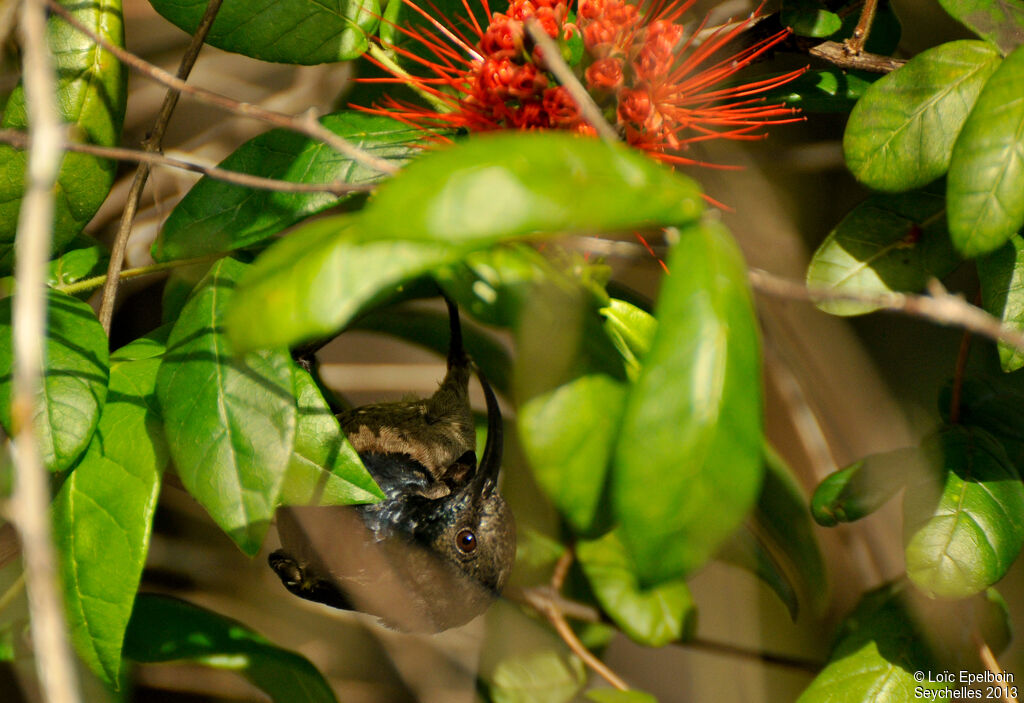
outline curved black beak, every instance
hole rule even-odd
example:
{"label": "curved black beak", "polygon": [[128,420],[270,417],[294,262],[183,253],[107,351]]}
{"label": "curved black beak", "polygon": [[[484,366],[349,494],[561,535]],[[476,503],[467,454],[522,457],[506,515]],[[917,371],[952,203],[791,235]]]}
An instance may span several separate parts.
{"label": "curved black beak", "polygon": [[485,445],[477,471],[471,483],[472,494],[487,499],[496,488],[503,455],[503,425],[500,407],[492,389],[484,376],[478,369],[477,374],[485,396],[487,413],[487,436]]}

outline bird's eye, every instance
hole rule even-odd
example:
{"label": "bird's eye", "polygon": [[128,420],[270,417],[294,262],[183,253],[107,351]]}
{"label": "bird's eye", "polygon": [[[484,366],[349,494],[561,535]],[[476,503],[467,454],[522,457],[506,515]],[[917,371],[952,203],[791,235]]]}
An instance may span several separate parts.
{"label": "bird's eye", "polygon": [[463,529],[456,535],[456,544],[460,551],[467,554],[473,552],[477,546],[477,541],[474,533],[468,529]]}

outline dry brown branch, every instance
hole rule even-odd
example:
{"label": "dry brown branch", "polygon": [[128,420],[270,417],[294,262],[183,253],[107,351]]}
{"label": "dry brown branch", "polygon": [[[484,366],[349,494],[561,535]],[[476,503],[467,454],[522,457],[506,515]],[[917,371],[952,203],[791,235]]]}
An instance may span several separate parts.
{"label": "dry brown branch", "polygon": [[345,156],[370,169],[390,175],[397,173],[397,167],[390,163],[356,147],[348,141],[332,132],[321,124],[311,111],[298,116],[281,113],[249,103],[236,100],[212,91],[186,83],[160,68],[111,43],[80,23],[54,0],[47,0],[48,7],[67,21],[70,25],[90,38],[131,68],[154,80],[202,102],[234,114],[252,118],[283,128],[298,132],[323,142]]}
{"label": "dry brown branch", "polygon": [[810,288],[802,283],[779,277],[759,269],[751,269],[748,277],[753,288],[763,294],[775,297],[812,302],[829,300],[858,302],[874,306],[880,309],[918,317],[939,324],[961,328],[997,341],[1003,341],[1024,353],[1024,334],[1012,328],[1002,325],[999,320],[981,309],[968,303],[960,296],[948,293],[936,280],[929,287],[929,295],[898,293],[872,295],[858,294],[821,288]]}
{"label": "dry brown branch", "polygon": [[77,703],[81,698],[58,586],[55,551],[51,535],[49,481],[38,447],[35,421],[42,388],[46,309],[45,284],[54,212],[54,190],[62,157],[63,130],[56,101],[56,81],[46,40],[46,12],[43,0],[23,0],[20,25],[22,44],[23,80],[29,123],[29,144],[26,185],[18,221],[15,245],[15,277],[18,283],[13,302],[13,369],[11,411],[15,481],[9,511],[20,536],[23,554],[35,664],[43,699],[49,703]]}
{"label": "dry brown branch", "polygon": [[848,54],[853,55],[861,55],[865,43],[870,33],[871,27],[873,23],[878,4],[878,0],[864,0],[863,7],[859,20],[851,36],[846,42],[846,49]]}
{"label": "dry brown branch", "polygon": [[903,66],[906,61],[882,55],[863,52],[851,53],[846,44],[830,41],[826,41],[813,47],[808,51],[811,55],[829,62],[841,68],[866,71],[876,73],[889,73]]}
{"label": "dry brown branch", "polygon": [[[328,193],[339,196],[349,193],[372,191],[376,186],[368,184],[348,184],[338,181],[331,183],[300,183],[259,176],[202,164],[197,162],[166,156],[160,153],[120,147],[108,147],[65,140],[61,145],[64,150],[88,154],[107,159],[144,163],[150,166],[164,166],[199,173],[212,179],[245,187],[287,193]],[[28,133],[11,129],[0,129],[0,141],[22,148],[28,143]]]}

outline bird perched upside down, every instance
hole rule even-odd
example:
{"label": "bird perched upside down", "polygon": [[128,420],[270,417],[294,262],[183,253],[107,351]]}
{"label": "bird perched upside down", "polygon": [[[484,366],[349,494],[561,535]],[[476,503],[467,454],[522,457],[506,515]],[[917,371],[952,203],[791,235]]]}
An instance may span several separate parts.
{"label": "bird perched upside down", "polygon": [[468,397],[471,362],[464,350],[457,308],[448,300],[451,334],[446,375],[435,395],[425,399],[367,405],[339,414],[338,421],[386,498],[377,504],[351,507],[296,507],[279,509],[277,518],[282,547],[270,555],[269,563],[292,594],[328,605],[376,614],[386,624],[401,630],[439,631],[463,624],[484,611],[506,582],[515,556],[515,532],[513,516],[496,488],[502,453],[502,420],[496,398],[484,377],[477,373],[486,398],[488,425],[487,441],[478,466],[476,455],[476,433]]}

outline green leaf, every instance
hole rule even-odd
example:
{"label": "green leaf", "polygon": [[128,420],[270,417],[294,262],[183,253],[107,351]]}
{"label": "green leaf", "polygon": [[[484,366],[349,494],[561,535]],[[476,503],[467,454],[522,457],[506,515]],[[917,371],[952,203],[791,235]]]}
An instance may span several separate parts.
{"label": "green leaf", "polygon": [[918,54],[905,65],[872,84],[852,111],[844,135],[843,146],[848,167],[861,182],[875,189],[886,191],[905,191],[923,186],[944,174],[949,166],[954,141],[985,82],[999,64],[999,53],[984,41],[964,40],[946,43]]}
{"label": "green leaf", "polygon": [[1024,81],[1024,47],[1019,47],[1004,59],[985,84],[953,147],[947,183],[950,234],[954,244],[964,256],[972,257],[998,249],[1024,225],[1024,93],[1020,90]]}
{"label": "green leaf", "polygon": [[608,376],[594,374],[579,377],[547,393],[532,397],[520,407],[517,422],[520,441],[537,482],[577,533],[586,535],[605,527],[601,509],[607,474],[626,395],[625,385]]}
{"label": "green leaf", "polygon": [[657,647],[692,636],[696,626],[696,610],[689,588],[682,579],[669,580],[649,589],[642,589],[632,567],[631,559],[616,532],[611,532],[598,539],[577,542],[576,549],[580,565],[605,613],[632,639],[642,644]]}
{"label": "green leaf", "polygon": [[107,248],[88,237],[81,235],[79,239],[80,246],[76,246],[74,241],[67,252],[58,258],[50,262],[47,283],[51,286],[60,286],[72,284],[84,279],[105,274],[109,263],[109,253]]}
{"label": "green leaf", "polygon": [[802,112],[849,113],[858,99],[862,97],[866,90],[879,76],[875,74],[831,68],[808,71],[786,84],[764,94],[764,101],[771,103],[783,101],[800,108]]}
{"label": "green leaf", "polygon": [[[359,317],[347,329],[384,333],[431,350],[446,357],[450,341],[448,313],[427,310],[387,307],[373,310],[373,314]],[[464,346],[474,363],[484,374],[490,384],[500,393],[509,394],[511,389],[512,361],[507,348],[498,339],[474,326],[463,324],[462,329]]]}
{"label": "green leaf", "polygon": [[420,240],[484,245],[519,237],[548,233],[594,232],[636,228],[651,225],[683,225],[698,219],[704,207],[697,183],[624,146],[553,131],[548,132],[499,132],[476,135],[450,148],[430,152],[406,167],[399,175],[383,184],[365,212],[365,228],[381,238]]}
{"label": "green leaf", "polygon": [[934,661],[901,597],[902,586],[886,585],[865,595],[855,610],[843,624],[836,646],[827,665],[798,699],[796,703],[824,703],[841,701],[845,703],[872,703],[878,701],[889,703],[909,703],[922,699],[921,691],[929,692],[948,687],[944,684],[915,680],[915,673],[936,671]]}
{"label": "green leaf", "polygon": [[[70,468],[87,448],[96,426],[107,395],[109,360],[106,336],[90,306],[56,290],[48,290],[47,295],[48,307],[47,336],[43,369],[43,389],[38,401],[38,412],[35,418],[38,441],[44,463],[52,471]],[[12,351],[11,298],[0,300],[0,420],[7,432],[11,434],[11,387],[13,356]]]}
{"label": "green leaf", "polygon": [[152,353],[153,347],[163,347],[152,339],[143,339],[121,349],[112,359],[108,397],[87,454],[63,484],[54,501],[54,522],[57,545],[61,555],[62,579],[72,640],[80,656],[104,681],[116,687],[119,681],[122,643],[146,559],[152,520],[156,507],[161,475],[169,459],[154,391],[161,359]]}
{"label": "green leaf", "polygon": [[828,586],[824,562],[815,537],[804,494],[791,470],[770,446],[766,446],[764,460],[766,470],[756,506],[740,532],[736,533],[719,557],[752,571],[776,592],[796,621],[801,601],[809,601],[814,611],[820,611],[826,603]]}
{"label": "green leaf", "polygon": [[[977,259],[977,269],[982,291],[982,301],[984,309],[1000,320],[1001,324],[1006,328],[1024,331],[1024,239],[1014,234],[1007,243],[992,253]],[[1024,366],[1024,355],[1016,347],[999,341],[998,352],[1002,369],[1006,372],[1012,372]]]}
{"label": "green leaf", "polygon": [[499,662],[490,678],[489,691],[493,703],[568,703],[585,684],[586,674],[582,662],[574,655],[565,655],[555,649],[543,649],[508,657]]}
{"label": "green leaf", "polygon": [[645,586],[682,576],[701,566],[736,527],[757,499],[762,473],[760,345],[743,260],[727,229],[715,222],[705,222],[682,230],[668,263],[671,273],[663,282],[656,312],[658,327],[640,375],[628,396],[613,468],[612,503],[625,542]]}
{"label": "green leaf", "polygon": [[797,35],[808,37],[823,38],[832,35],[842,27],[842,21],[838,15],[825,9],[823,5],[813,0],[787,0],[783,6],[780,19],[783,26],[788,27]]}
{"label": "green leaf", "polygon": [[346,505],[375,502],[383,498],[383,494],[348,441],[337,420],[308,372],[298,367],[293,367],[294,390],[297,402],[297,422],[294,446],[282,488],[280,502],[285,505]]}
{"label": "green leaf", "polygon": [[[822,243],[813,256],[807,272],[807,286],[860,296],[874,296],[898,292],[912,292],[922,290],[930,278],[941,278],[949,274],[960,262],[950,243],[945,221],[945,202],[941,196],[925,191],[897,195],[873,195],[849,212]],[[857,315],[873,311],[878,307],[858,300],[819,300],[817,307],[835,315]]]}
{"label": "green leaf", "polygon": [[[366,196],[360,192],[337,196],[327,193],[288,193],[248,188],[202,177],[171,212],[153,246],[153,256],[159,262],[200,256],[240,248],[262,240],[315,213]],[[298,183],[316,184],[329,183],[366,184],[378,182],[384,175],[360,165],[320,142],[288,130],[275,129],[245,143],[219,165],[225,169]],[[396,120],[353,111],[345,111],[323,117],[321,123],[359,148],[400,166],[419,151],[415,145],[423,134]]]}
{"label": "green leaf", "polygon": [[185,306],[170,335],[157,386],[169,446],[177,472],[186,489],[207,509],[213,519],[249,556],[257,553],[276,507],[284,477],[292,452],[296,423],[296,413],[290,357],[286,349],[273,349],[241,356],[234,353],[225,335],[223,316],[246,265],[228,258],[214,265]]}
{"label": "green leaf", "polygon": [[[245,0],[224,0],[205,42],[218,48],[267,61],[308,65],[351,60],[363,54],[368,47],[367,35],[372,33],[378,25],[382,10],[377,0],[334,0],[327,2],[312,0],[284,0],[256,3]],[[150,0],[153,7],[164,17],[189,34],[194,34],[208,4],[207,0]]]}
{"label": "green leaf", "polygon": [[657,699],[650,694],[634,689],[626,690],[608,689],[593,689],[586,692],[586,698],[597,703],[657,703]]}
{"label": "green leaf", "polygon": [[209,667],[236,671],[266,693],[276,703],[335,703],[336,699],[329,684],[309,660],[295,653],[278,648],[239,622],[179,600],[151,594],[140,594],[134,608],[125,641],[125,656],[139,662],[192,661]]}
{"label": "green leaf", "polygon": [[300,227],[262,254],[240,282],[235,298],[226,318],[228,334],[235,349],[241,351],[281,345],[289,345],[335,333],[372,301],[433,268],[453,263],[467,252],[467,248],[432,242],[413,242],[377,239],[373,230],[365,230],[363,218],[337,216],[322,219]]}
{"label": "green leaf", "polygon": [[635,381],[642,367],[642,361],[649,350],[657,328],[657,323],[654,317],[644,310],[625,301],[612,298],[607,306],[600,310],[605,319],[605,330],[625,362],[631,380]]}
{"label": "green leaf", "polygon": [[927,446],[934,459],[931,473],[907,489],[904,501],[904,541],[908,576],[918,588],[933,596],[947,598],[962,598],[979,592],[1001,579],[1016,558],[1024,542],[1024,488],[1019,474],[998,442],[981,429],[953,426],[931,440]]}
{"label": "green leaf", "polygon": [[1003,54],[1008,54],[1016,48],[1024,43],[1024,5],[1018,0],[939,0],[940,4],[950,15],[972,30],[979,36],[999,47]]}
{"label": "green leaf", "polygon": [[[126,102],[126,70],[114,57],[56,15],[51,15],[47,24],[47,41],[58,78],[58,107],[61,119],[68,125],[74,140],[103,146],[116,146],[119,142]],[[56,189],[52,250],[59,251],[69,244],[91,219],[105,199],[116,174],[116,162],[81,153],[66,153],[61,164]],[[13,262],[13,247],[18,213],[25,183],[26,152],[0,143],[0,272],[10,272]],[[63,0],[61,4],[80,22],[117,46],[124,46],[120,0],[99,0],[87,4]],[[23,85],[19,84],[6,104],[0,127],[24,130],[28,123]]]}
{"label": "green leaf", "polygon": [[[1002,382],[987,378],[966,378],[962,384],[959,408],[961,424],[979,427],[997,438],[1019,471],[1024,465],[1024,420],[1019,409],[1024,406],[1024,394]],[[939,405],[944,422],[948,422],[952,391],[952,384],[947,384],[940,390]]]}
{"label": "green leaf", "polygon": [[911,480],[922,475],[928,475],[928,458],[919,447],[911,447],[871,455],[827,476],[817,488],[811,501],[811,513],[819,524],[830,527],[843,523],[856,521],[872,513],[881,507]]}

